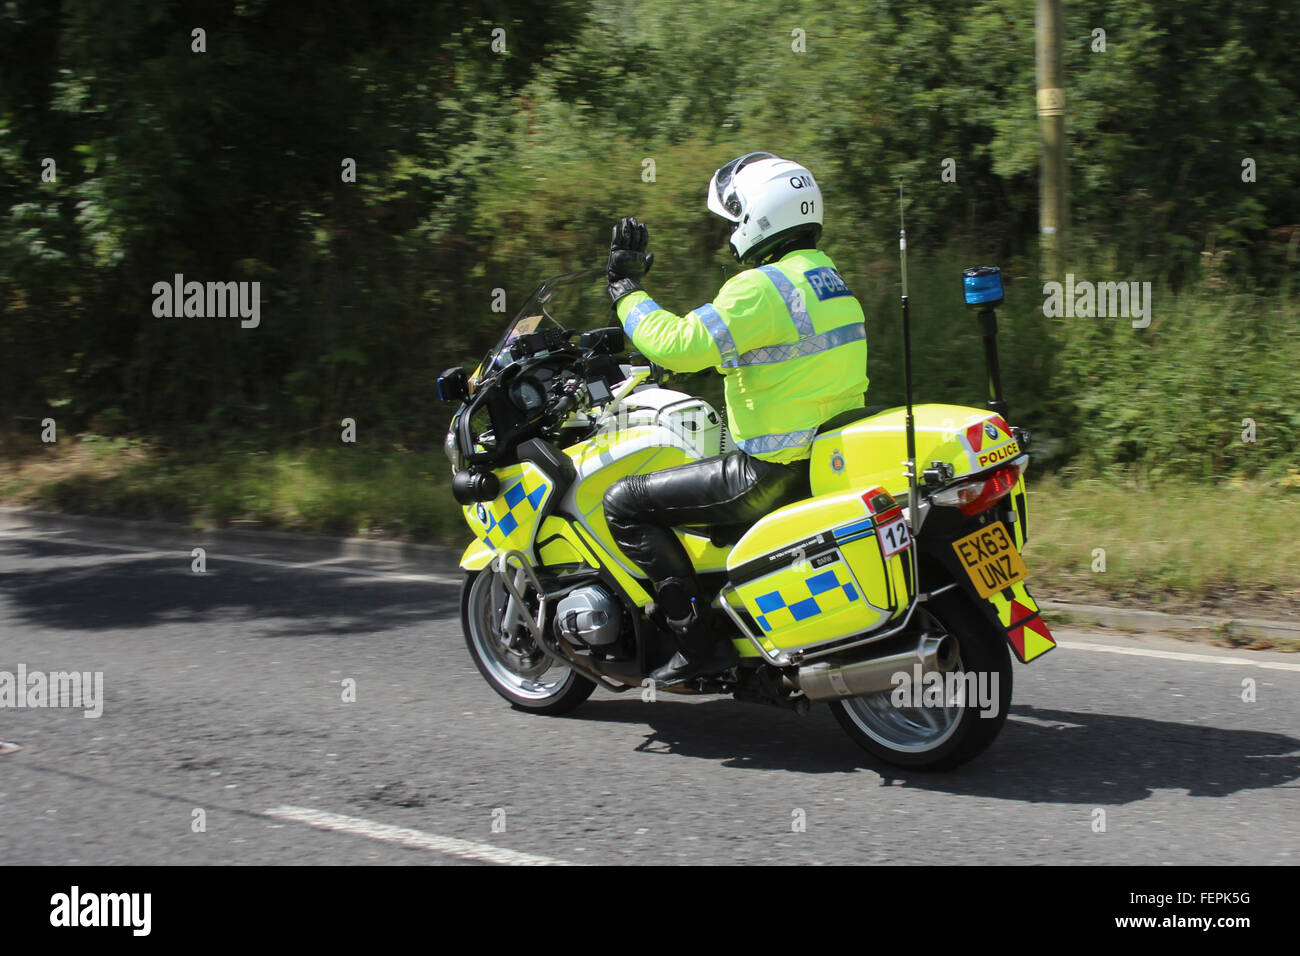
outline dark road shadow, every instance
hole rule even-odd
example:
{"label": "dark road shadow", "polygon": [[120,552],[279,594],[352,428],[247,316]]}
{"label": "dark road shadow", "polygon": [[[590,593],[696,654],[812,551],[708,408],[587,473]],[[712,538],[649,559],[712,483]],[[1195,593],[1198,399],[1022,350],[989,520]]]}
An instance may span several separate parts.
{"label": "dark road shadow", "polygon": [[637,697],[591,701],[571,719],[647,724],[653,729],[637,750],[713,760],[729,768],[780,769],[802,773],[850,773],[866,767],[880,776],[880,785],[1031,802],[1112,805],[1142,800],[1159,789],[1186,790],[1191,796],[1226,796],[1241,791],[1286,785],[1300,777],[1300,739],[1273,732],[1216,728],[1117,715],[1079,713],[1015,705],[999,737],[987,752],[964,766],[949,772],[909,771],[887,765],[856,747],[822,705],[803,718],[777,709],[719,699],[690,704],[661,697],[659,703],[645,703]]}
{"label": "dark road shadow", "polygon": [[[188,551],[177,550],[174,558],[37,540],[1,539],[0,556],[20,570],[0,570],[0,593],[20,622],[35,627],[79,631],[127,628],[141,630],[154,626],[218,621],[235,626],[254,621],[261,636],[347,636],[354,633],[423,624],[431,619],[460,614],[458,585],[228,561],[219,552],[208,550],[206,573],[194,573]],[[61,567],[21,570],[24,561],[61,558],[68,562]]]}
{"label": "dark road shadow", "polygon": [[[1021,801],[1116,805],[1141,800],[1160,789],[1184,790],[1194,796],[1220,796],[1293,783],[1300,775],[1300,739],[1276,732],[1219,728],[1111,714],[1092,714],[1013,705],[1009,721],[988,753],[948,774],[906,771],[880,763],[854,745],[822,705],[805,718],[777,709],[719,699],[685,702],[664,694],[656,704],[643,703],[635,691],[622,698],[592,700],[569,719],[591,722],[620,722],[650,727],[640,751],[705,759],[729,768],[775,769],[810,774],[876,772],[882,785]],[[259,637],[349,636],[457,618],[459,597],[456,585],[228,561],[210,551],[207,573],[192,573],[188,552],[178,550],[174,558],[26,539],[0,539],[0,556],[18,569],[0,571],[0,589],[10,621],[33,627],[77,632],[169,626],[186,622],[240,629]],[[24,561],[64,559],[59,567],[23,568]]]}

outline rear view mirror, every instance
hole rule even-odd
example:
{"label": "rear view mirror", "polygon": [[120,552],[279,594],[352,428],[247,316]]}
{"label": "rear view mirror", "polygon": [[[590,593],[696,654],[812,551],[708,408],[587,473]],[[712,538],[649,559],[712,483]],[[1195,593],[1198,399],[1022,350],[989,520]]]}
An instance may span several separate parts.
{"label": "rear view mirror", "polygon": [[443,371],[436,381],[438,396],[441,401],[450,402],[461,402],[468,398],[469,394],[466,370],[459,367],[454,367]]}

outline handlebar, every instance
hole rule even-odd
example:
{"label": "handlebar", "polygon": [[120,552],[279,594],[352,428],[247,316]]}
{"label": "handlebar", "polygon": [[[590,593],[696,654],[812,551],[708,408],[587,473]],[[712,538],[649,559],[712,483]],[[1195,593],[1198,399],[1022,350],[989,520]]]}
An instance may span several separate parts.
{"label": "handlebar", "polygon": [[577,398],[576,391],[566,391],[556,402],[551,412],[551,416],[554,421],[558,421],[564,418],[575,406],[577,402]]}

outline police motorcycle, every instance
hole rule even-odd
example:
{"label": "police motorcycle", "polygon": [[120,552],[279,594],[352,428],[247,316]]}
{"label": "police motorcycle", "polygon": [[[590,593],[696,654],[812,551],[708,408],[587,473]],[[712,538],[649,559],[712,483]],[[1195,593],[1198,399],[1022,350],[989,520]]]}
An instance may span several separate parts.
{"label": "police motorcycle", "polygon": [[608,316],[603,268],[549,278],[538,287],[472,375],[453,367],[437,379],[440,398],[459,403],[444,445],[453,468],[452,491],[475,538],[463,553],[462,627],[469,653],[486,682],[517,709],[543,714],[569,713],[595,691],[726,695],[806,713],[813,702],[826,701],[848,736],[880,760],[912,769],[951,769],[971,759],[991,745],[1006,718],[1012,691],[1011,653],[1024,664],[1052,649],[1054,641],[1025,585],[1027,432],[1007,422],[997,364],[995,307],[1003,300],[998,269],[986,267],[962,274],[967,303],[979,310],[989,372],[989,408],[912,403],[906,285],[902,301],[907,359],[907,405],[876,412],[857,409],[822,424],[810,452],[811,498],[779,508],[751,526],[677,528],[702,587],[715,594],[713,618],[741,657],[736,667],[693,682],[657,688],[646,676],[673,655],[674,643],[645,612],[651,584],[614,543],[602,512],[605,492],[618,479],[724,453],[733,447],[724,419],[708,402],[665,386],[662,371],[631,356],[618,326],[579,330],[582,315]]}

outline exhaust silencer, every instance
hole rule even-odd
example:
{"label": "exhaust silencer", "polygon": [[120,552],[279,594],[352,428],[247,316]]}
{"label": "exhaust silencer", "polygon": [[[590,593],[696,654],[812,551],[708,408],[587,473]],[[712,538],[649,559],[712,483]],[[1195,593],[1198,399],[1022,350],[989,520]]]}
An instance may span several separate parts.
{"label": "exhaust silencer", "polygon": [[936,636],[927,634],[921,636],[915,647],[900,652],[845,664],[822,662],[800,667],[797,674],[798,684],[803,693],[812,700],[837,699],[892,690],[896,685],[893,676],[902,671],[912,678],[914,665],[920,664],[922,675],[949,670],[956,662],[958,654],[957,641],[949,635]]}

